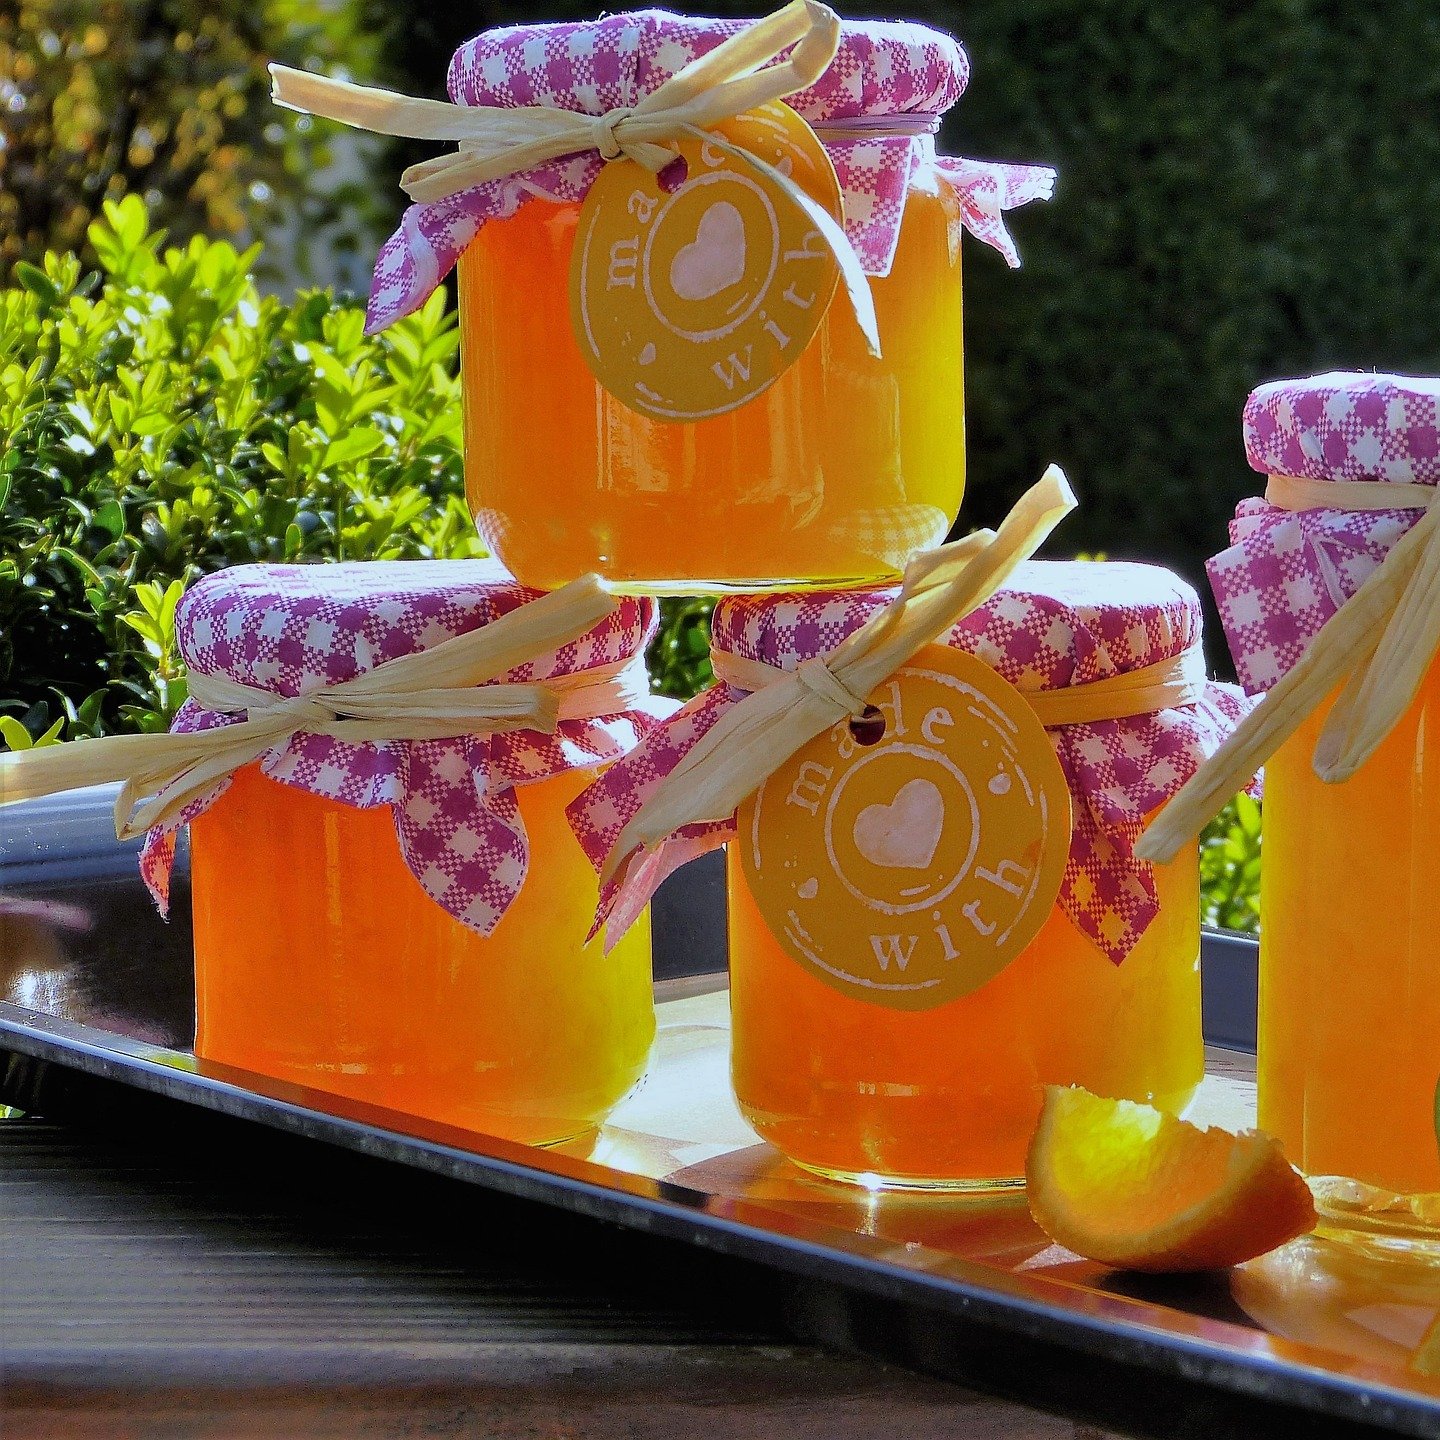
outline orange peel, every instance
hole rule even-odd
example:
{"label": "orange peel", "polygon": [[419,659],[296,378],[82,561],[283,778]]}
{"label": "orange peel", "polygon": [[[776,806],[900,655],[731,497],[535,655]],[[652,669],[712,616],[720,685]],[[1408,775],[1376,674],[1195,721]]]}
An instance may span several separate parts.
{"label": "orange peel", "polygon": [[1052,1239],[1077,1254],[1113,1268],[1159,1273],[1180,1273],[1221,1269],[1253,1258],[1315,1228],[1316,1213],[1308,1185],[1286,1160],[1278,1140],[1262,1132],[1203,1129],[1145,1104],[1098,1097],[1081,1088],[1050,1086],[1026,1161],[1028,1201],[1035,1220]]}

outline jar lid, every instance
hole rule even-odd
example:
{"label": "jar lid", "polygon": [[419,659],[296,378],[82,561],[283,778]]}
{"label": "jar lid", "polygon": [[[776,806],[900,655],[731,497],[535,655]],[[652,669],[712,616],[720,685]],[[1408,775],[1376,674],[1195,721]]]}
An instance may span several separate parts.
{"label": "jar lid", "polygon": [[[1053,193],[1055,174],[1049,167],[936,155],[932,132],[969,83],[969,59],[955,38],[911,21],[842,21],[839,50],[820,80],[786,101],[814,127],[835,166],[843,197],[845,233],[867,275],[888,276],[894,260],[911,176],[928,166],[956,199],[959,225],[1002,254],[1012,269],[1021,263],[1004,220],[1007,212]],[[688,64],[755,22],[735,19],[699,19],[648,9],[589,21],[503,27],[482,33],[456,50],[448,71],[449,92],[455,105],[505,108],[548,107],[599,116],[633,106]],[[378,256],[367,313],[367,331],[375,332],[421,305],[484,226],[510,217],[537,196],[561,203],[581,203],[605,163],[595,150],[552,159],[440,199],[414,204]]]}
{"label": "jar lid", "polygon": [[[347,562],[309,565],[241,565],[205,576],[186,593],[176,611],[176,635],[181,655],[191,670],[287,696],[349,681],[381,664],[481,628],[545,593],[519,584],[497,560]],[[623,597],[613,613],[579,638],[495,679],[521,684],[622,662],[638,654],[650,639],[658,612],[654,599]]]}
{"label": "jar lid", "polygon": [[[448,78],[450,96],[456,103],[510,108],[537,105],[602,114],[611,108],[633,105],[694,60],[754,23],[750,20],[688,17],[656,9],[609,15],[590,21],[516,25],[489,30],[460,46],[451,62]],[[817,84],[788,98],[787,103],[810,122],[903,114],[942,114],[962,96],[969,79],[969,59],[954,37],[910,21],[842,20],[839,52]]]}
{"label": "jar lid", "polygon": [[[951,629],[943,642],[977,655],[1011,683],[1024,690],[1060,689],[1127,673],[1178,657],[1200,641],[1203,614],[1197,592],[1173,573],[1154,565],[1120,562],[1031,561],[1017,567],[1002,590]],[[811,656],[827,653],[894,598],[896,587],[873,590],[726,597],[717,603],[712,624],[713,644],[717,649],[790,670]]]}
{"label": "jar lid", "polygon": [[1440,484],[1440,379],[1359,372],[1332,372],[1310,377],[1269,382],[1252,391],[1244,408],[1243,426],[1246,452],[1250,465],[1260,473],[1318,480]]}
{"label": "jar lid", "polygon": [[[1070,856],[1058,901],[1072,922],[1115,962],[1125,959],[1160,911],[1154,868],[1133,854],[1148,817],[1173,796],[1228,736],[1250,706],[1232,685],[1202,684],[1193,703],[1120,717],[1047,726],[1074,801]],[[1136,671],[1180,657],[1201,641],[1202,613],[1197,594],[1187,583],[1160,567],[1132,563],[1035,561],[1019,566],[996,595],[949,630],[944,642],[978,656],[1020,690],[1058,690]],[[787,670],[831,650],[895,597],[895,588],[877,590],[726,597],[717,603],[711,627],[714,649]],[[599,870],[631,818],[731,707],[744,703],[744,691],[720,682],[669,717],[568,807],[571,825],[588,856]],[[735,835],[735,818],[689,826],[635,857],[602,890],[601,914],[614,918],[611,934],[621,933],[669,870]]]}

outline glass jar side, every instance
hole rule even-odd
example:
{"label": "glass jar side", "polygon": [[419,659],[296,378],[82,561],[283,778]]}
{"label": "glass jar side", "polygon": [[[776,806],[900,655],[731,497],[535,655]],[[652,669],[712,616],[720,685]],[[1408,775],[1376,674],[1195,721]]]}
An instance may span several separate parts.
{"label": "glass jar side", "polygon": [[1100,1094],[1143,1101],[1176,1113],[1189,1103],[1203,1076],[1199,962],[1198,855],[1193,848],[1157,871],[1161,912],[1123,964],[1112,964],[1057,907],[1031,945],[1000,975],[970,995],[927,1012],[899,1011],[843,996],[792,960],[775,941],[750,894],[738,859],[730,857],[730,930],[733,1025],[732,1075],[742,1111],[753,1127],[795,1162],[823,1174],[874,1185],[995,1188],[1019,1185],[1046,1084],[1082,1084]]}
{"label": "glass jar side", "polygon": [[531,866],[518,897],[489,939],[460,924],[425,894],[401,856],[389,808],[359,810],[271,781],[253,765],[238,773],[230,789],[192,825],[192,884],[196,951],[197,1056],[389,1108],[526,1143],[553,1144],[591,1129],[640,1080],[655,1032],[647,914],[606,958],[599,940],[583,945],[597,896],[594,874],[564,820],[564,806],[595,777],[588,771],[569,772],[515,792],[531,845]]}
{"label": "glass jar side", "polygon": [[459,281],[467,493],[482,534],[495,553],[526,584],[550,589],[591,570],[624,587],[660,593],[833,586],[891,578],[914,551],[942,542],[960,507],[965,475],[959,202],[931,171],[912,180],[892,271],[871,283],[885,356],[871,358],[844,295],[838,294],[806,352],[771,388],[737,411],[693,424],[666,424],[633,412],[598,386],[570,330],[568,272],[580,207],[537,200],[482,230],[460,260]]}
{"label": "glass jar side", "polygon": [[1259,1124],[1280,1138],[1291,1161],[1310,1176],[1341,1176],[1402,1194],[1440,1193],[1440,1144],[1435,1133],[1435,1098],[1440,1079],[1440,920],[1435,869],[1440,849],[1440,664],[1433,663],[1414,702],[1374,756],[1344,784],[1326,785],[1313,772],[1312,756],[1331,702],[1319,708],[1266,764],[1259,1027]]}

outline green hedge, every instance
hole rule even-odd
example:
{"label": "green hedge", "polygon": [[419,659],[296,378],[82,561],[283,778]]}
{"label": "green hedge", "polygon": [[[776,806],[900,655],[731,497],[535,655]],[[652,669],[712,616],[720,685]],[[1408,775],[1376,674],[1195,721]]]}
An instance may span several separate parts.
{"label": "green hedge", "polygon": [[1167,559],[1203,586],[1202,559],[1220,546],[1235,501],[1258,485],[1243,457],[1239,419],[1246,393],[1264,379],[1345,367],[1440,373],[1440,247],[1434,236],[1440,189],[1440,8],[1431,0],[1352,6],[1333,0],[1253,0],[1248,5],[1155,5],[1152,0],[1015,4],[985,2],[949,11],[972,54],[975,78],[946,132],[949,143],[989,156],[1050,159],[1062,174],[1055,199],[1016,217],[1025,268],[1015,277],[973,246],[967,288],[972,519],[990,521],[1047,459],[1064,463],[1083,501],[1065,539],[1121,557]]}
{"label": "green hedge", "polygon": [[180,590],[199,574],[242,561],[481,554],[461,493],[456,328],[440,297],[378,339],[364,338],[362,309],[317,291],[287,301],[257,294],[251,270],[257,253],[198,238],[167,250],[136,196],[105,208],[88,237],[102,268],[87,275],[74,255],[47,256],[42,269],[22,262],[0,300],[0,709],[38,735],[61,720],[71,736],[163,726],[185,693],[170,622]]}

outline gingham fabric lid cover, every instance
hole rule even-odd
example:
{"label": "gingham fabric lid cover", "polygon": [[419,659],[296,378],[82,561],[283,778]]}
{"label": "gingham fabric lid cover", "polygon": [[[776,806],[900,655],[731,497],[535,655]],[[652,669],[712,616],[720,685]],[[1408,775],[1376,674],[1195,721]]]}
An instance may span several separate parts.
{"label": "gingham fabric lid cover", "polygon": [[[449,67],[448,88],[454,103],[512,108],[541,105],[599,115],[636,101],[752,21],[677,16],[661,10],[643,10],[578,22],[518,25],[490,30],[460,46]],[[1005,211],[1051,194],[1055,177],[1049,168],[935,156],[932,136],[878,136],[826,143],[844,192],[846,232],[868,274],[887,275],[893,260],[907,185],[914,167],[930,161],[958,194],[965,227],[1016,266],[1019,261],[1003,219]],[[486,222],[509,217],[537,195],[568,202],[581,201],[604,163],[594,152],[559,159],[435,202],[412,205],[377,259],[366,326],[372,332],[419,307]],[[969,78],[969,59],[953,37],[909,21],[846,21],[838,54],[818,83],[787,102],[811,123],[895,115],[940,115],[961,97]]]}
{"label": "gingham fabric lid cover", "polygon": [[[1321,509],[1290,512],[1253,497],[1241,502],[1230,527],[1232,546],[1209,561],[1209,576],[1239,676],[1251,694],[1267,690],[1288,672],[1331,616],[1371,576],[1394,544],[1421,514],[1415,509],[1352,511]],[[1251,394],[1244,409],[1243,428],[1247,459],[1259,473],[1322,481],[1358,481],[1440,485],[1440,380],[1371,373],[1333,373],[1263,384]]]}
{"label": "gingham fabric lid cover", "polygon": [[[1132,856],[1147,815],[1175,793],[1229,733],[1249,705],[1235,687],[1211,683],[1200,704],[1134,717],[1061,727],[1049,731],[1074,798],[1074,829],[1059,901],[1072,921],[1117,963],[1128,953],[1159,911],[1153,869]],[[1019,566],[1004,589],[950,630],[944,642],[972,652],[1021,689],[1054,690],[1127,673],[1182,654],[1201,638],[1202,611],[1194,589],[1164,569],[1140,564],[1036,561]],[[714,648],[791,670],[813,655],[827,653],[891,599],[895,588],[867,591],[728,597],[717,603],[713,623]],[[722,684],[704,693],[665,722],[569,807],[572,827],[598,869],[623,826],[652,788],[742,694]],[[612,885],[602,897],[602,913],[614,912],[617,932],[671,869],[734,834],[733,822],[691,827],[633,866],[622,886]]]}
{"label": "gingham fabric lid cover", "polygon": [[[649,701],[632,711],[604,718],[561,721],[554,734],[520,731],[437,740],[352,743],[317,733],[296,733],[261,757],[261,770],[276,781],[358,808],[390,806],[405,862],[437,904],[482,935],[493,932],[523,882],[530,856],[513,789],[576,768],[591,768],[625,755],[674,702]],[[538,597],[492,560],[237,566],[203,578],[183,598],[175,614],[179,647],[189,669],[291,697],[348,680],[381,664],[484,626]],[[520,684],[622,662],[642,652],[658,624],[654,600],[623,599],[614,613],[578,639],[496,679]],[[148,833],[142,853],[142,875],[162,910],[166,908],[176,832],[224,793],[228,779],[184,810],[174,822]],[[171,728],[188,733],[232,722],[187,700]]]}

